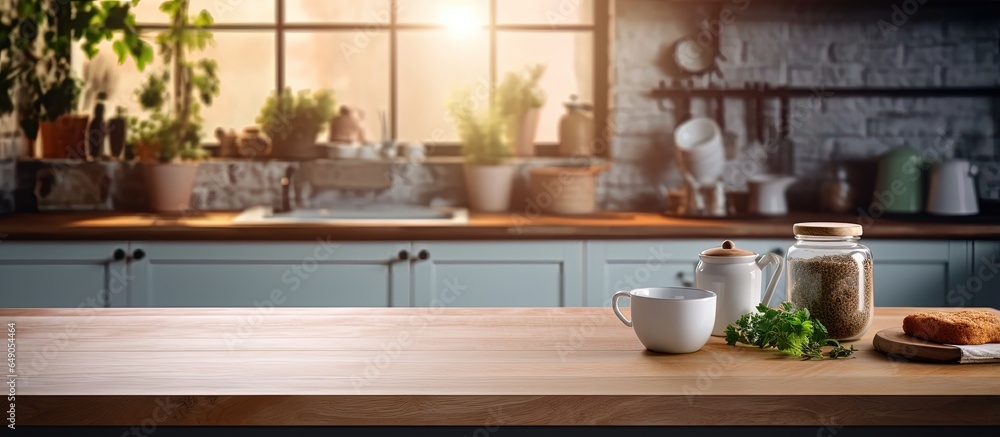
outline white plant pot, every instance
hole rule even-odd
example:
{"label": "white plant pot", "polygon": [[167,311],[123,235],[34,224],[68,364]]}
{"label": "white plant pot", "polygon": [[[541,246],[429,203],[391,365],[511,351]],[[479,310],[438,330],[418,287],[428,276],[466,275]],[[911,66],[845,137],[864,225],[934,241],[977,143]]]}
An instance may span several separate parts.
{"label": "white plant pot", "polygon": [[529,110],[519,118],[509,124],[507,133],[509,138],[514,156],[524,157],[535,156],[535,140],[541,112],[540,108],[536,108]]}
{"label": "white plant pot", "polygon": [[192,193],[198,169],[198,163],[181,163],[177,164],[148,164],[143,166],[143,177],[150,209],[154,212],[176,213],[185,211],[190,209]]}
{"label": "white plant pot", "polygon": [[509,164],[493,165],[478,165],[466,164],[464,168],[468,203],[471,210],[479,212],[506,212],[510,209],[511,193],[515,172],[515,167]]}

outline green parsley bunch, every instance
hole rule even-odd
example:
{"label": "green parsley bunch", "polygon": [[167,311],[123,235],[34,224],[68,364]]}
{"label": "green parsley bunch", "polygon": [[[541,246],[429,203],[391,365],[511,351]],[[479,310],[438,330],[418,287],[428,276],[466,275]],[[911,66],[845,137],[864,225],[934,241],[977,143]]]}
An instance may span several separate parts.
{"label": "green parsley bunch", "polygon": [[[829,358],[833,359],[851,356],[855,350],[852,345],[848,348],[843,346],[836,340],[828,338],[828,331],[819,320],[812,318],[806,309],[795,310],[791,302],[784,302],[777,308],[771,308],[763,304],[758,305],[757,312],[744,314],[734,325],[728,325],[725,331],[725,337],[728,344],[733,346],[739,343],[766,348],[777,348],[780,352],[793,356],[800,357],[804,360]],[[823,347],[833,347],[824,353]]]}

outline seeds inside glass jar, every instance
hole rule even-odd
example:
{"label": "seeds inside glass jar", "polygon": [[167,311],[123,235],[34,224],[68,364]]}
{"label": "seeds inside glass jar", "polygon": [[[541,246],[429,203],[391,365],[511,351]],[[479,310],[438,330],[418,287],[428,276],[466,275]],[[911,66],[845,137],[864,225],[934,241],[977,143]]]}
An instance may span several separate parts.
{"label": "seeds inside glass jar", "polygon": [[795,307],[808,309],[828,330],[830,337],[838,340],[855,338],[866,330],[871,319],[871,313],[873,306],[873,264],[871,259],[858,260],[847,254],[822,256],[806,259],[788,260],[790,297]]}

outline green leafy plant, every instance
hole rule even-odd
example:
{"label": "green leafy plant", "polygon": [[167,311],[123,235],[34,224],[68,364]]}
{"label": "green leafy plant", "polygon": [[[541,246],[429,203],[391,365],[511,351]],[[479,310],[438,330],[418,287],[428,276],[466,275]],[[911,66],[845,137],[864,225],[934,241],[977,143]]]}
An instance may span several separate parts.
{"label": "green leafy plant", "polygon": [[189,0],[170,0],[162,2],[159,9],[169,17],[169,26],[155,37],[168,69],[150,74],[135,93],[142,107],[148,114],[145,120],[134,119],[129,122],[133,129],[130,141],[135,147],[137,156],[143,161],[163,162],[197,160],[207,156],[200,143],[202,124],[200,110],[202,105],[210,106],[220,90],[216,61],[208,59],[189,60],[189,55],[202,50],[214,42],[212,32],[206,28],[214,23],[212,17],[205,9],[193,16],[189,15]]}
{"label": "green leafy plant", "polygon": [[471,88],[457,90],[449,103],[449,114],[455,123],[462,145],[462,153],[467,163],[477,165],[496,165],[501,164],[511,156],[510,147],[506,141],[504,129],[505,125],[504,119],[495,105],[491,105],[485,110],[477,111]]}
{"label": "green leafy plant", "polygon": [[[855,350],[852,345],[848,348],[841,345],[838,341],[827,338],[829,331],[816,319],[811,317],[807,309],[795,310],[791,302],[784,302],[777,308],[771,308],[763,304],[758,305],[757,312],[744,314],[734,325],[727,325],[725,332],[725,337],[728,344],[733,346],[739,343],[766,348],[777,348],[780,352],[806,360],[827,358],[834,359],[851,356]],[[823,347],[831,347],[824,353]]]}
{"label": "green leafy plant", "polygon": [[285,88],[281,93],[272,93],[265,102],[256,118],[256,122],[261,128],[263,132],[271,138],[276,147],[301,142],[313,143],[317,135],[325,130],[336,111],[336,100],[333,91],[325,89],[318,90],[314,93],[304,89],[295,94],[291,88]]}
{"label": "green leafy plant", "polygon": [[496,101],[501,116],[509,120],[519,118],[532,109],[540,108],[545,104],[546,96],[543,90],[539,87],[539,83],[546,70],[546,66],[542,64],[537,64],[532,66],[528,66],[521,72],[507,72],[502,81],[496,89]]}
{"label": "green leafy plant", "polygon": [[9,0],[0,13],[0,105],[0,116],[17,110],[18,121],[27,136],[33,140],[37,135],[39,120],[51,121],[76,110],[81,90],[80,80],[72,73],[70,58],[73,45],[78,42],[87,58],[93,58],[98,52],[97,46],[103,41],[114,40],[112,44],[120,63],[130,56],[134,58],[140,71],[152,60],[153,53],[151,45],[140,40],[131,7],[139,1],[100,1]]}

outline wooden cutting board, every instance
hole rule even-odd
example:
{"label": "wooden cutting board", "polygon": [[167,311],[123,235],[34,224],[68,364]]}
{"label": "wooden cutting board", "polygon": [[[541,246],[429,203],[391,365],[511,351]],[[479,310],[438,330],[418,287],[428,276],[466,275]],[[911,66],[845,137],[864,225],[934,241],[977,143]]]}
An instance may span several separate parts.
{"label": "wooden cutting board", "polygon": [[934,363],[958,363],[962,356],[960,348],[927,341],[906,335],[901,327],[883,329],[876,333],[873,340],[874,348],[896,360],[915,361]]}

